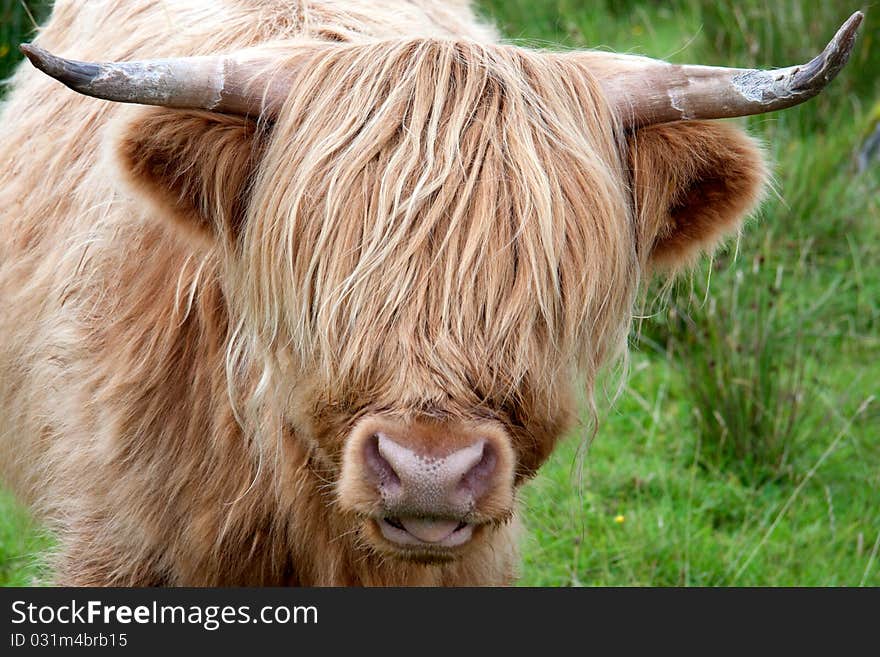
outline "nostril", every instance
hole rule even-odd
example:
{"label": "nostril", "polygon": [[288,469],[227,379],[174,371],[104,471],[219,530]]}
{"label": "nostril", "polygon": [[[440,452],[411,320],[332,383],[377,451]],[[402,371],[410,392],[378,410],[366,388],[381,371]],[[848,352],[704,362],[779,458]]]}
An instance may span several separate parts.
{"label": "nostril", "polygon": [[489,441],[484,442],[480,460],[462,476],[459,485],[459,489],[467,492],[475,498],[478,498],[487,492],[492,482],[492,478],[498,461],[498,457],[495,449]]}
{"label": "nostril", "polygon": [[397,487],[401,485],[400,479],[397,473],[389,462],[381,453],[379,447],[379,436],[375,434],[368,438],[365,445],[364,454],[364,459],[368,470],[375,482],[384,487]]}

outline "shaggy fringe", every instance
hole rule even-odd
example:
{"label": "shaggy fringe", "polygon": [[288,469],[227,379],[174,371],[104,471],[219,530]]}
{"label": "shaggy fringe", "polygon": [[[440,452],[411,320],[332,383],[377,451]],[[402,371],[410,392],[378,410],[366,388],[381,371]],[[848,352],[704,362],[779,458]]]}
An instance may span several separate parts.
{"label": "shaggy fringe", "polygon": [[[231,362],[264,362],[261,391],[275,387],[268,382],[290,374],[289,352],[327,384],[330,398],[345,401],[346,394],[384,396],[384,403],[420,405],[454,399],[471,406],[515,398],[526,380],[535,389],[553,390],[559,378],[579,369],[589,381],[609,355],[623,353],[633,293],[638,284],[633,231],[614,121],[593,79],[566,68],[566,62],[507,47],[463,41],[419,39],[341,46],[334,52],[297,65],[306,70],[275,125],[256,184],[243,238],[237,245],[236,297],[245,300]],[[375,371],[379,363],[395,364],[386,371]]]}

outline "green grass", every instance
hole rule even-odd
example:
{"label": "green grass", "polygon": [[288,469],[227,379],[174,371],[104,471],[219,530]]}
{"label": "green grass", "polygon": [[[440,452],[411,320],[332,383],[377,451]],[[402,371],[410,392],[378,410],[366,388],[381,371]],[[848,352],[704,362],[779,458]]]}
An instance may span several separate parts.
{"label": "green grass", "polygon": [[[605,410],[599,431],[579,469],[580,437],[571,435],[523,493],[526,528],[522,585],[880,585],[880,399],[880,264],[880,166],[859,176],[852,155],[876,119],[880,88],[880,11],[870,9],[852,62],[824,94],[802,107],[746,121],[753,133],[764,140],[774,165],[776,189],[738,242],[659,299],[659,289],[647,290],[634,336],[629,378],[624,392],[612,406],[598,393]],[[855,6],[792,0],[575,1],[485,0],[480,4],[510,39],[529,45],[575,47],[599,46],[682,61],[739,66],[784,66],[813,57]],[[0,584],[28,583],[40,570],[34,555],[51,543],[8,496],[0,496]],[[14,45],[29,25],[13,4],[0,6],[0,17],[17,16],[0,30],[0,53]]]}
{"label": "green grass", "polygon": [[34,26],[45,14],[47,4],[46,0],[0,0],[0,80],[4,79],[10,74],[13,67],[19,60],[21,56],[18,50],[18,44],[28,40],[33,33]]}
{"label": "green grass", "polygon": [[26,511],[7,493],[0,491],[0,586],[30,586],[45,575],[42,568],[42,554],[52,546],[52,540],[32,520]]}

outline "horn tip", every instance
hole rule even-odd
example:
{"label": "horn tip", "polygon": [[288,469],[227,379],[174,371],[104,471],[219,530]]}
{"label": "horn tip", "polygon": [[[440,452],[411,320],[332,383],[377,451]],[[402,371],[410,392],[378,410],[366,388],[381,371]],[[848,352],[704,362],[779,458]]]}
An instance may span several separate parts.
{"label": "horn tip", "polygon": [[35,67],[50,74],[49,69],[57,65],[59,59],[46,50],[32,43],[22,43],[19,47],[20,50]]}
{"label": "horn tip", "polygon": [[40,48],[31,43],[23,43],[19,45],[19,49],[32,63],[38,56],[38,52]]}
{"label": "horn tip", "polygon": [[87,93],[83,88],[91,83],[99,69],[98,65],[92,63],[69,60],[59,57],[32,43],[26,43],[19,46],[21,51],[37,69],[69,87],[82,93]]}
{"label": "horn tip", "polygon": [[831,78],[846,64],[854,47],[858,31],[864,18],[864,14],[860,11],[856,11],[847,19],[837,32],[828,46],[824,54],[827,63],[826,65],[832,72]]}
{"label": "horn tip", "polygon": [[851,49],[854,43],[856,35],[864,19],[864,13],[860,11],[856,11],[847,19],[838,31],[832,42],[845,50]]}
{"label": "horn tip", "polygon": [[819,89],[832,80],[845,66],[854,48],[859,28],[864,18],[864,14],[860,11],[856,11],[848,18],[839,29],[823,51],[803,68],[800,76],[802,84],[806,81],[810,87],[817,83]]}
{"label": "horn tip", "polygon": [[861,23],[864,19],[864,12],[859,10],[853,13],[849,18],[844,25],[852,24],[852,28],[858,28]]}

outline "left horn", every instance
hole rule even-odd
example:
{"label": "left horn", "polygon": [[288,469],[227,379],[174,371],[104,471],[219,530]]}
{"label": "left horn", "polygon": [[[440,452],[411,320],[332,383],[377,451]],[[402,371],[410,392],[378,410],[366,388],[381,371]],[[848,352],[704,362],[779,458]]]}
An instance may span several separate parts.
{"label": "left horn", "polygon": [[598,79],[610,103],[628,128],[682,120],[730,118],[771,112],[799,104],[818,94],[844,67],[852,51],[863,14],[857,11],[842,26],[822,53],[806,64],[773,70],[742,69],[672,64],[648,58],[600,53],[576,54]]}
{"label": "left horn", "polygon": [[276,110],[282,100],[265,91],[265,85],[258,84],[268,62],[257,59],[242,59],[231,56],[205,56],[125,62],[94,63],[64,59],[32,44],[23,44],[19,47],[35,67],[81,94],[111,101],[161,106],[182,109],[201,109],[222,113],[256,116],[267,110]]}

